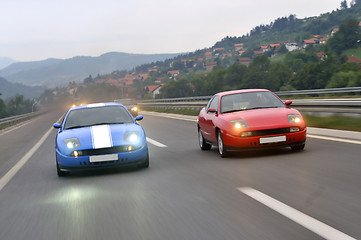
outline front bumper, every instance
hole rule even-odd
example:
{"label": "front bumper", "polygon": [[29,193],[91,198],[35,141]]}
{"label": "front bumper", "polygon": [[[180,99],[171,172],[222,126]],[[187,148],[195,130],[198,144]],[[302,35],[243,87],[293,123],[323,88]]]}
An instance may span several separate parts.
{"label": "front bumper", "polygon": [[[290,133],[286,133],[274,135],[259,136],[251,137],[241,137],[232,135],[228,133],[222,133],[224,144],[228,150],[243,150],[262,149],[275,148],[293,146],[304,144],[306,140],[306,128],[303,130],[298,132]],[[286,140],[281,142],[261,143],[260,139],[268,137],[278,137],[280,136],[285,136]]]}
{"label": "front bumper", "polygon": [[118,156],[118,160],[107,161],[95,162],[89,162],[90,156],[80,156],[76,157],[72,156],[67,156],[63,154],[56,149],[56,157],[58,165],[61,170],[78,170],[94,168],[109,168],[129,166],[137,166],[142,164],[148,161],[148,148],[146,144],[143,147],[135,151],[116,153]]}

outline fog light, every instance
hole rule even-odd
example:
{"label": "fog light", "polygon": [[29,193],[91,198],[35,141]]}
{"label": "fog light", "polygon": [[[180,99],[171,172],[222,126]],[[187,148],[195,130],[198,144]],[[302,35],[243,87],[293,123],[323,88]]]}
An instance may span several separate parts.
{"label": "fog light", "polygon": [[128,146],[128,151],[132,151],[133,150],[132,146]]}
{"label": "fog light", "polygon": [[291,127],[290,130],[290,132],[296,132],[300,131],[300,128],[296,127]]}
{"label": "fog light", "polygon": [[252,136],[252,132],[242,132],[241,136],[244,137],[248,137]]}

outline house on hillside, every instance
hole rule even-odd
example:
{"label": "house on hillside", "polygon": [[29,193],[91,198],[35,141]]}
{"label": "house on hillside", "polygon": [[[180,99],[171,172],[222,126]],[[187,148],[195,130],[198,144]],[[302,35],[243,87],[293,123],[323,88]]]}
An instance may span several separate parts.
{"label": "house on hillside", "polygon": [[314,46],[318,44],[319,44],[320,40],[319,42],[319,39],[315,38],[310,38],[312,39],[307,39],[303,41],[303,48],[306,48],[308,46]]}
{"label": "house on hillside", "polygon": [[268,46],[261,46],[260,48],[260,52],[261,50],[264,54],[264,52],[269,51]]}
{"label": "house on hillside", "polygon": [[262,51],[254,51],[253,54],[254,57],[263,55],[264,52]]}
{"label": "house on hillside", "polygon": [[299,50],[299,48],[297,44],[298,43],[292,40],[288,40],[290,41],[286,41],[285,44],[286,49],[291,52],[292,51]]}
{"label": "house on hillside", "polygon": [[339,28],[334,28],[331,32],[330,34],[332,36],[330,37],[334,36],[335,33],[339,31]]}
{"label": "house on hillside", "polygon": [[211,70],[215,67],[217,66],[217,62],[206,62],[205,67],[207,70]]}
{"label": "house on hillside", "polygon": [[239,51],[244,49],[243,48],[244,44],[242,43],[238,43],[240,44],[234,44],[235,51]]}
{"label": "house on hillside", "polygon": [[180,70],[175,70],[171,71],[168,71],[167,74],[169,77],[170,78],[174,78],[178,76],[180,72],[178,71]]}
{"label": "house on hillside", "polygon": [[320,44],[326,44],[326,42],[327,42],[329,38],[322,38],[319,40]]}
{"label": "house on hillside", "polygon": [[207,60],[209,60],[213,58],[213,54],[212,51],[206,51],[204,55],[204,58]]}
{"label": "house on hillside", "polygon": [[164,84],[158,84],[156,85],[150,85],[146,86],[146,92],[147,90],[148,94],[151,94],[154,99],[156,95],[159,94],[160,94],[160,90]]}

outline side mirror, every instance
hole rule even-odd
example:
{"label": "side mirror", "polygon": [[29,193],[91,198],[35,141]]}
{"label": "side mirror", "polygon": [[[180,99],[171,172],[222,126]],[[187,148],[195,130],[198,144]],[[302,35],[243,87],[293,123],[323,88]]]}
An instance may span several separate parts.
{"label": "side mirror", "polygon": [[208,111],[208,113],[216,113],[216,109],[212,108],[209,108]]}
{"label": "side mirror", "polygon": [[53,127],[58,129],[61,128],[61,124],[57,123],[55,123],[54,122]]}
{"label": "side mirror", "polygon": [[143,116],[141,115],[137,115],[139,116],[136,116],[135,120],[137,121],[141,121],[143,118]]}
{"label": "side mirror", "polygon": [[292,104],[292,100],[287,100],[285,103],[286,106],[290,106]]}

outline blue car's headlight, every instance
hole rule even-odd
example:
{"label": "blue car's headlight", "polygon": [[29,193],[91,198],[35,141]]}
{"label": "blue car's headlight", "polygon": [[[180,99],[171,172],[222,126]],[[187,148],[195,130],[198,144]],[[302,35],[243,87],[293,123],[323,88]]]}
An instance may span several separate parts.
{"label": "blue car's headlight", "polygon": [[80,143],[78,139],[76,138],[68,138],[70,139],[65,139],[64,142],[66,144],[67,148],[72,149],[80,146]]}
{"label": "blue car's headlight", "polygon": [[140,140],[139,133],[137,132],[127,132],[126,134],[125,132],[124,139],[125,141],[131,144],[138,144]]}

